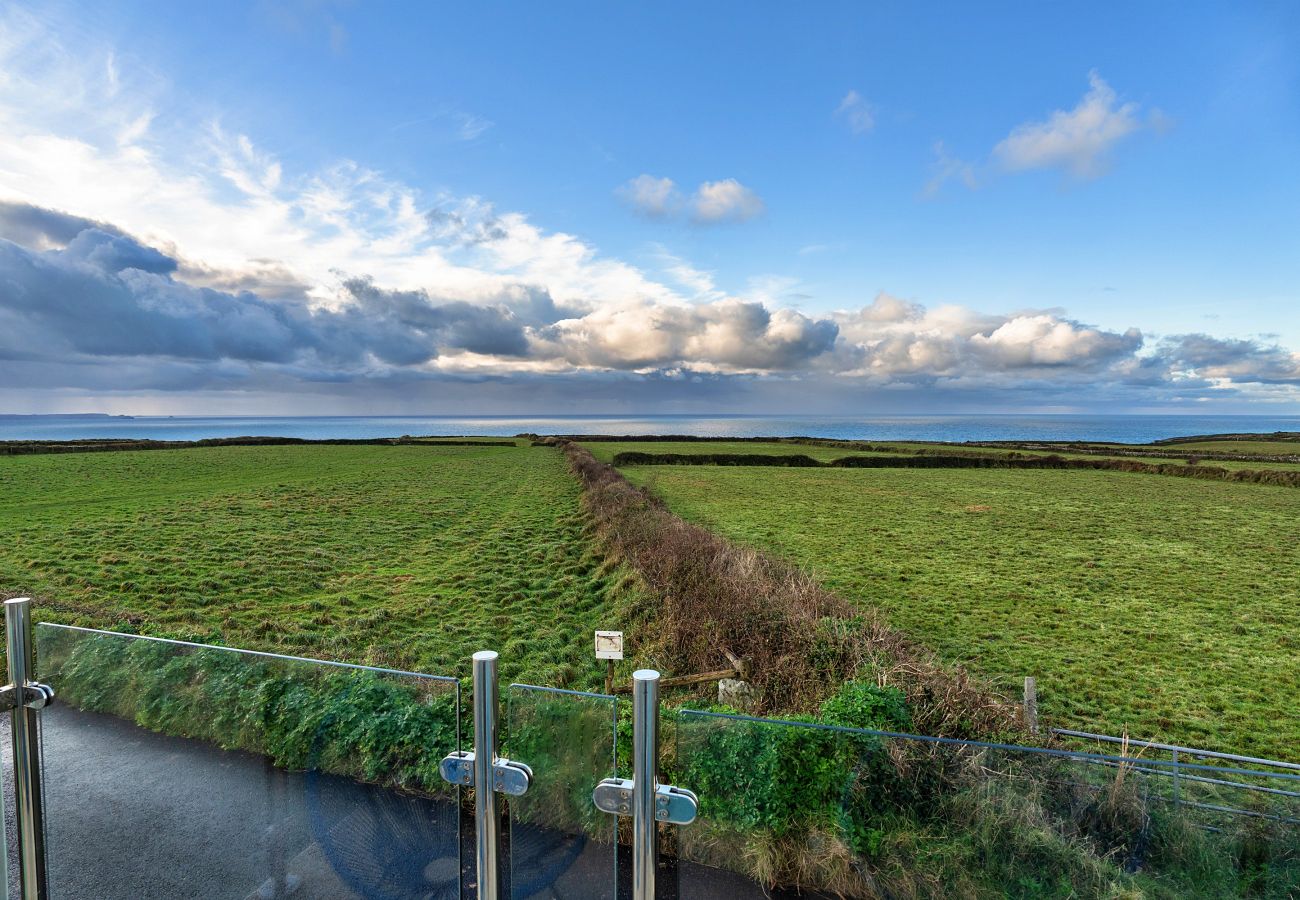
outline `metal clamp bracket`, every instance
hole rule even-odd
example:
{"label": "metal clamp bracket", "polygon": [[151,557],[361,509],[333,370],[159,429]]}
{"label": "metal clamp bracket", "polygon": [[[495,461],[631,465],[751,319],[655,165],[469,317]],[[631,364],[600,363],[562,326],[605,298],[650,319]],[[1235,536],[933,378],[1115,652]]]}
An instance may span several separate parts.
{"label": "metal clamp bracket", "polygon": [[[662,784],[655,787],[655,820],[668,824],[687,825],[694,821],[698,812],[698,798],[692,791],[672,785]],[[593,791],[593,803],[600,811],[614,815],[631,816],[635,784],[633,779],[609,778],[600,782]]]}
{"label": "metal clamp bracket", "polygon": [[[533,779],[532,769],[525,764],[500,757],[495,760],[492,770],[493,788],[496,792],[512,796],[522,796],[528,791]],[[473,751],[456,751],[445,757],[440,763],[440,772],[443,780],[454,785],[474,786],[474,771],[475,755]]]}
{"label": "metal clamp bracket", "polygon": [[53,688],[47,685],[35,682],[28,682],[24,687],[22,693],[22,703],[18,702],[17,697],[18,693],[13,682],[0,688],[0,711],[12,710],[20,706],[37,710],[45,708],[53,702],[55,694]]}

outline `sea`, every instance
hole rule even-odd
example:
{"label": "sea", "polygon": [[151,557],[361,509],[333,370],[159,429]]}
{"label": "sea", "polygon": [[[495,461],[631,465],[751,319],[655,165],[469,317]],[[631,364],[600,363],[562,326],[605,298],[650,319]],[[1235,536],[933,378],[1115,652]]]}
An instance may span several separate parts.
{"label": "sea", "polygon": [[508,436],[523,433],[552,434],[684,434],[715,437],[799,436],[864,440],[981,441],[998,440],[1076,440],[1140,443],[1177,436],[1242,432],[1300,431],[1300,416],[1218,415],[1040,415],[782,416],[721,415],[493,416],[343,416],[332,417],[120,416],[90,414],[86,415],[0,415],[0,440],[61,440],[107,438],[178,440],[247,436],[275,436],[318,439],[469,435]]}

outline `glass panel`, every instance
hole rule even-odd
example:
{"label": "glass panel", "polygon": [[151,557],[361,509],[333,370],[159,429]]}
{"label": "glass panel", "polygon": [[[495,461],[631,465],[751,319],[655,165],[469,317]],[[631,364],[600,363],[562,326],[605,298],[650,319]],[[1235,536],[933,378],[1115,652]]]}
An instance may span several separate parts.
{"label": "glass panel", "polygon": [[1175,761],[1134,748],[1129,756],[954,741],[682,710],[671,779],[700,796],[700,815],[695,824],[677,829],[681,900],[749,895],[742,878],[783,887],[800,886],[842,896],[1094,896],[1166,892],[1179,896],[1284,896],[1300,882],[1300,773],[1216,760]]}
{"label": "glass panel", "polygon": [[514,899],[563,897],[567,900],[593,900],[616,897],[616,818],[595,809],[591,795],[598,781],[615,775],[615,743],[616,701],[611,697],[511,684],[508,691],[509,713],[505,756],[529,765],[535,776],[527,795],[510,800],[511,895]]}
{"label": "glass panel", "polygon": [[57,702],[42,714],[48,853],[52,896],[132,900],[157,897],[254,898],[459,898],[458,792],[438,777],[439,759],[458,747],[458,684],[453,680],[41,624],[36,627],[37,671],[56,690]]}

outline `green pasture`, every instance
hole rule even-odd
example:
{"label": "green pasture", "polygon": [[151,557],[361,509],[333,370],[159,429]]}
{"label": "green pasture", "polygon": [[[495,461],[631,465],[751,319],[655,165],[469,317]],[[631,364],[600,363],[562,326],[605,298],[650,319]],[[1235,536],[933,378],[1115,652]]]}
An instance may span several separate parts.
{"label": "green pasture", "polygon": [[865,607],[880,607],[890,621],[944,656],[996,680],[1012,696],[1026,674],[1038,677],[1041,712],[1054,725],[1300,760],[1300,721],[1294,701],[1300,694],[1300,491],[1290,488],[1098,471],[835,469],[649,466],[625,469],[629,478],[658,492],[675,512],[741,542],[774,551],[815,573],[826,585]]}
{"label": "green pasture", "polygon": [[[848,456],[871,456],[888,454],[847,450],[842,447],[801,444],[791,441],[629,441],[589,442],[584,444],[599,461],[611,462],[616,455],[623,452],[678,454],[794,455],[803,455],[821,461],[829,461]],[[903,450],[899,452],[916,452],[911,450]]]}
{"label": "green pasture", "polygon": [[501,651],[503,676],[550,685],[593,686],[604,676],[590,656],[591,629],[613,621],[628,589],[628,573],[604,563],[585,535],[577,485],[553,448],[507,447],[357,446],[240,447],[0,457],[0,592],[38,597],[39,619],[446,674],[465,674],[470,653],[484,647]]}
{"label": "green pasture", "polygon": [[1300,455],[1300,441],[1226,440],[1210,440],[1163,445],[1158,449],[1169,449],[1181,452],[1185,450],[1193,452],[1235,453],[1257,455]]}

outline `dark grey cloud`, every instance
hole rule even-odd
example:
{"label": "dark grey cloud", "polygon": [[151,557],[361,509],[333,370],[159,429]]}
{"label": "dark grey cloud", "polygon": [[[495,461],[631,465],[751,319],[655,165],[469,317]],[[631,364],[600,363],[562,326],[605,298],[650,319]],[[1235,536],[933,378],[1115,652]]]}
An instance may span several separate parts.
{"label": "dark grey cloud", "polygon": [[18,202],[0,200],[0,238],[34,249],[42,250],[52,247],[64,247],[82,232],[91,229],[115,236],[122,236],[122,232],[112,225],[63,212]]}
{"label": "dark grey cloud", "polygon": [[66,246],[62,254],[66,260],[85,263],[111,274],[130,269],[153,274],[169,274],[177,270],[177,261],[159,251],[139,244],[132,238],[103,231],[98,228],[88,228],[76,235]]}
{"label": "dark grey cloud", "polygon": [[[10,359],[34,356],[147,357],[292,365],[308,368],[366,370],[373,362],[400,367],[424,363],[451,349],[517,358],[529,352],[524,320],[505,305],[482,306],[460,301],[438,301],[419,291],[384,291],[362,277],[345,282],[346,303],[337,310],[312,309],[302,298],[271,300],[249,291],[231,292],[188,284],[174,278],[178,261],[119,232],[110,234],[93,224],[70,238],[62,249],[37,251],[0,239],[0,325],[0,355]],[[525,293],[523,306],[530,320],[558,314],[549,296]]]}
{"label": "dark grey cloud", "polygon": [[353,302],[338,318],[355,333],[365,334],[384,360],[399,364],[427,361],[434,353],[419,359],[414,347],[434,348],[442,346],[483,354],[516,357],[526,356],[529,348],[523,322],[507,307],[501,305],[483,306],[457,300],[436,302],[425,291],[395,291],[379,289],[369,278],[353,278],[344,282],[344,288]]}
{"label": "dark grey cloud", "polygon": [[1170,366],[1192,370],[1197,375],[1208,378],[1268,384],[1300,384],[1300,356],[1277,344],[1248,339],[1223,339],[1200,333],[1170,336],[1161,341],[1157,350],[1158,357]]}

